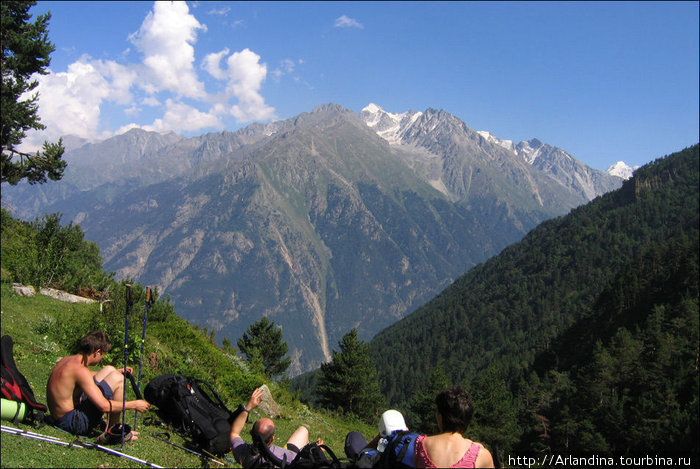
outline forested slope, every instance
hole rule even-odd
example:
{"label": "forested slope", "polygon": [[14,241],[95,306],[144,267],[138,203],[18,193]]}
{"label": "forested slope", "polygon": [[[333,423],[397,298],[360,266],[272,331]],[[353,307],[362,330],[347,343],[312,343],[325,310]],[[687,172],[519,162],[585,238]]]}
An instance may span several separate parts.
{"label": "forested slope", "polygon": [[453,383],[478,384],[489,367],[511,392],[513,409],[512,443],[529,450],[542,445],[551,449],[618,451],[633,451],[665,443],[670,450],[697,449],[698,332],[698,145],[641,167],[623,187],[573,211],[569,215],[543,223],[524,238],[484,264],[480,264],[415,313],[377,335],[370,343],[386,396],[393,404],[407,403],[428,384],[435,369],[442,369]]}

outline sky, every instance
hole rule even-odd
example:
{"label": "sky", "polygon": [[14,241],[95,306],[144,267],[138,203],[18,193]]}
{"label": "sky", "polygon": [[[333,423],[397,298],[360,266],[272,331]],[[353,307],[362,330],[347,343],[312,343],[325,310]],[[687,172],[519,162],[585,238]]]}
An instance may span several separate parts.
{"label": "sky", "polygon": [[252,123],[291,118],[326,103],[336,103],[357,113],[372,102],[392,113],[440,108],[463,120],[469,127],[517,142],[534,138],[561,148],[591,167],[603,170],[619,160],[636,167],[699,142],[699,2],[128,2],[40,1],[29,11],[35,15],[50,11],[49,38],[55,45],[47,75],[39,76],[39,113],[46,131],[28,134],[22,149],[35,150],[43,140],[55,141],[61,135],[74,135],[94,141],[120,134],[134,127],[189,136],[242,128]]}

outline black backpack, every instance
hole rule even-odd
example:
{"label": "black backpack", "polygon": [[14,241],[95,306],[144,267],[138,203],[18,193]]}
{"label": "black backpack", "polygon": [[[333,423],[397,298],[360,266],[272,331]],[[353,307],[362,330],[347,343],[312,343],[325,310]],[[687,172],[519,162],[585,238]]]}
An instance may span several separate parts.
{"label": "black backpack", "polygon": [[[21,420],[25,422],[38,422],[43,424],[43,418],[48,409],[45,405],[37,402],[32,389],[25,377],[18,369],[15,363],[13,355],[13,339],[8,335],[4,335],[0,340],[0,348],[2,362],[1,383],[1,388],[2,398],[23,403],[25,404],[25,409],[24,416]],[[17,404],[17,411],[13,420],[15,424],[18,424],[21,407]]]}
{"label": "black backpack", "polygon": [[230,412],[226,406],[210,384],[200,379],[178,375],[161,375],[150,381],[144,390],[144,397],[150,403],[158,407],[157,413],[159,417],[190,436],[197,447],[217,456],[223,455],[231,449],[229,437],[231,426],[238,412]]}

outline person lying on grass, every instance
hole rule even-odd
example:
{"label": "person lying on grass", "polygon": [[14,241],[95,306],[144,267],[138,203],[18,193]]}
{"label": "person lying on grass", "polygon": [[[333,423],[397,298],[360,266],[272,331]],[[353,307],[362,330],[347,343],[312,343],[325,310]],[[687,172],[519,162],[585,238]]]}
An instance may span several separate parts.
{"label": "person lying on grass", "polygon": [[[79,343],[79,353],[60,359],[53,369],[47,383],[47,397],[49,412],[57,427],[76,435],[88,435],[90,431],[101,423],[103,414],[108,413],[107,424],[103,435],[114,425],[119,423],[122,409],[146,412],[151,404],[144,400],[131,400],[123,404],[124,382],[123,369],[119,370],[112,366],[106,366],[97,372],[91,371],[88,367],[98,364],[111,349],[111,342],[103,331],[92,331],[83,336]],[[125,440],[136,439],[137,432],[132,432],[125,436]],[[132,372],[131,368],[125,367],[128,372]]]}
{"label": "person lying on grass", "polygon": [[[263,398],[263,391],[257,387],[252,393],[246,405],[233,422],[230,433],[230,439],[235,460],[245,468],[257,467],[268,462],[258,451],[255,445],[245,443],[241,436],[244,427],[250,412],[260,404]],[[275,457],[282,459],[286,457],[287,462],[291,462],[300,450],[309,443],[309,431],[304,425],[297,428],[287,441],[284,448],[274,445],[275,435],[275,424],[270,418],[261,418],[254,423],[250,433],[253,438],[259,437],[267,446]],[[324,442],[319,438],[315,442],[320,445]]]}

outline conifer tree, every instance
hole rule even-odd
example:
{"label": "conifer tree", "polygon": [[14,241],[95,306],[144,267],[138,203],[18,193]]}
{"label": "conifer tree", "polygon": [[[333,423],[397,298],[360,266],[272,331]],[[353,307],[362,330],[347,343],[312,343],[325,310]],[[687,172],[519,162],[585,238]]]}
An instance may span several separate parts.
{"label": "conifer tree", "polygon": [[339,351],[333,350],[331,362],[321,365],[318,387],[318,392],[321,397],[322,402],[330,407],[354,414],[367,421],[374,420],[384,405],[384,398],[380,391],[378,380],[378,374],[370,356],[368,344],[358,339],[357,329],[353,329],[342,337],[339,343]]}
{"label": "conifer tree", "polygon": [[247,330],[237,342],[238,347],[249,362],[258,365],[261,363],[265,374],[270,377],[283,374],[287,369],[292,361],[289,358],[283,359],[288,350],[287,342],[282,341],[282,330],[276,327],[274,322],[270,321],[267,317],[263,317],[261,320],[250,325]]}
{"label": "conifer tree", "polygon": [[436,410],[435,398],[440,391],[452,385],[442,366],[438,365],[433,370],[426,387],[414,396],[409,405],[409,409],[411,413],[412,421],[410,426],[411,430],[429,434],[434,434],[439,432],[435,414]]}
{"label": "conifer tree", "polygon": [[29,21],[31,17],[29,10],[37,2],[31,1],[8,1],[0,4],[2,54],[0,58],[0,67],[2,75],[1,93],[0,134],[1,157],[0,162],[0,183],[8,182],[13,185],[25,178],[32,184],[46,182],[47,178],[54,180],[61,179],[66,163],[62,158],[64,150],[61,140],[52,144],[45,142],[42,151],[32,155],[18,151],[15,147],[21,143],[29,129],[42,130],[46,127],[41,123],[38,114],[38,93],[31,94],[38,84],[37,80],[31,78],[35,74],[46,74],[50,59],[49,55],[54,51],[55,47],[48,39],[48,24],[50,13],[38,16],[34,22]]}
{"label": "conifer tree", "polygon": [[517,409],[513,397],[504,380],[499,366],[491,364],[486,370],[482,371],[472,383],[472,394],[474,406],[474,415],[471,427],[466,433],[471,436],[491,446],[492,452],[496,451],[508,454],[517,442],[521,433],[517,420]]}

